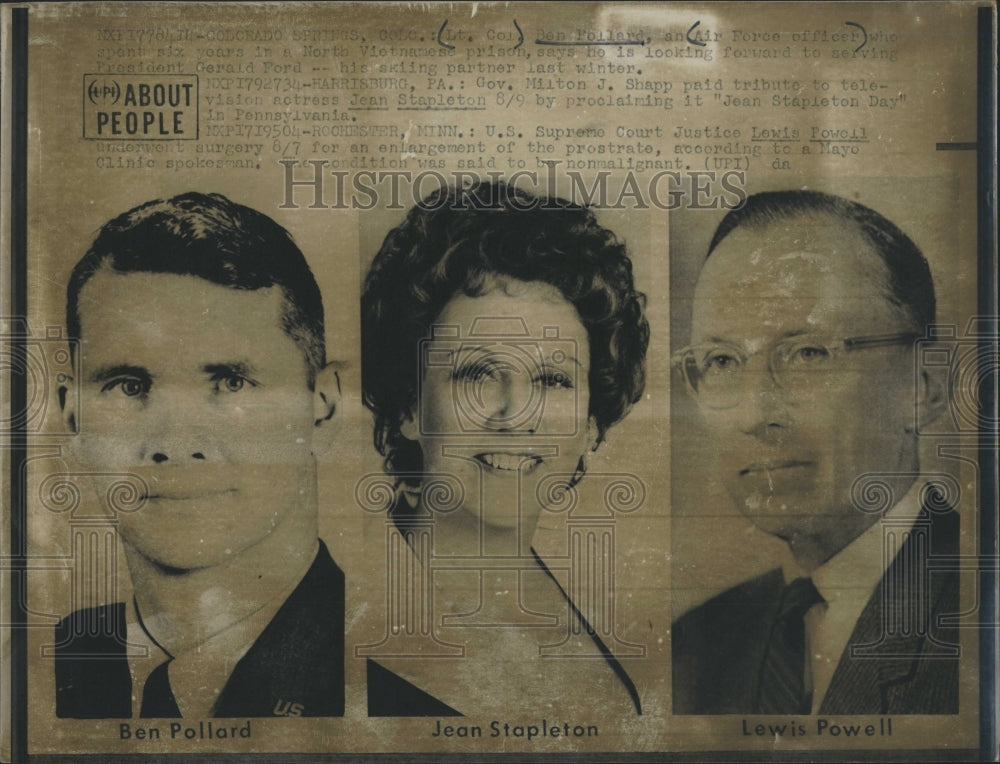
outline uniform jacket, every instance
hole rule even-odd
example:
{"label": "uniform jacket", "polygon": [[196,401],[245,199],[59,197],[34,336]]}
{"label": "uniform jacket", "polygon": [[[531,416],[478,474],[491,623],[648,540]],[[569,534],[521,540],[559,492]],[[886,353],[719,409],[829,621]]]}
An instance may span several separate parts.
{"label": "uniform jacket", "polygon": [[[344,712],[344,576],[321,540],[320,549],[307,573],[245,655],[236,664],[215,705],[213,717],[342,716]],[[74,612],[56,625],[56,713],[61,718],[128,718],[132,716],[132,686],[125,648],[125,604],[116,603]]]}

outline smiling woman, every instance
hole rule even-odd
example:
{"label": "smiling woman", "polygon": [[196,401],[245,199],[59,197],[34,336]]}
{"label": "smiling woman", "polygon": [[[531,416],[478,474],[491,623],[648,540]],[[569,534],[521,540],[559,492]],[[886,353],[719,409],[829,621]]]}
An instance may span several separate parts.
{"label": "smiling woman", "polygon": [[[436,535],[436,543],[461,548],[479,538],[478,520],[493,532],[517,530],[521,550],[528,550],[540,507],[534,498],[542,478],[555,472],[571,477],[581,466],[585,453],[596,445],[596,422],[589,421],[589,351],[586,331],[572,306],[555,288],[543,282],[493,277],[480,297],[459,294],[450,299],[435,321],[435,335],[425,345],[420,401],[400,428],[402,436],[419,445],[426,475],[452,474],[467,488],[462,508],[470,516],[452,518]],[[475,332],[483,332],[487,322],[518,325],[524,335],[476,337]],[[559,328],[559,336],[543,340],[545,327]],[[467,490],[481,482],[480,492]]]}
{"label": "smiling woman", "polygon": [[[465,714],[479,708],[476,691],[487,674],[500,695],[507,685],[519,706],[527,708],[564,692],[553,661],[537,664],[543,645],[559,641],[553,630],[583,632],[598,660],[573,663],[573,681],[602,704],[616,692],[637,712],[641,706],[632,681],[555,580],[531,544],[540,514],[584,478],[588,456],[642,395],[649,330],[644,314],[645,297],[635,289],[627,249],[584,208],[556,199],[541,200],[500,182],[438,192],[417,205],[386,238],[368,273],[362,304],[364,401],[375,414],[374,441],[398,487],[392,518],[426,571],[451,567],[452,588],[440,592],[449,639],[462,641],[468,653],[450,682],[434,693]],[[384,706],[382,700],[399,695],[374,686],[369,671],[369,714],[422,715],[422,704]],[[470,588],[479,594],[463,608],[460,601]],[[418,536],[430,518],[433,541]],[[392,666],[415,681],[412,665]],[[383,681],[392,674],[378,667]]]}

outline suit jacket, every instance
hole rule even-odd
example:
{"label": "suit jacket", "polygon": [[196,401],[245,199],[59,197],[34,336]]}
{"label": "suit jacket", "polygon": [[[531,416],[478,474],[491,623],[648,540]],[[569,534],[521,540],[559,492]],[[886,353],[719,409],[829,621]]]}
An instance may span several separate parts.
{"label": "suit jacket", "polygon": [[[953,714],[958,712],[958,633],[955,627],[938,625],[939,616],[959,613],[959,577],[957,569],[928,571],[927,558],[958,554],[958,516],[953,510],[931,512],[925,504],[912,533],[893,560],[862,611],[819,708],[820,714]],[[780,568],[738,585],[682,616],[673,626],[673,708],[675,714],[754,714],[760,668],[784,583]],[[915,628],[901,628],[900,624],[912,624]]]}
{"label": "suit jacket", "polygon": [[[215,705],[213,717],[342,716],[344,712],[344,576],[321,540],[320,549],[307,573],[244,656],[236,664]],[[125,603],[117,603],[73,612],[56,626],[56,714],[63,718],[130,718],[132,714],[132,684],[125,649]]]}

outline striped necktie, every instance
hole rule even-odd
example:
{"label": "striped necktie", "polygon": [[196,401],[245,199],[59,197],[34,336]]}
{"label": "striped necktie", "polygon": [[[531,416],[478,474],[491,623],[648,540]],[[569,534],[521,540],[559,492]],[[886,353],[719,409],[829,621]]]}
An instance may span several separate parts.
{"label": "striped necktie", "polygon": [[811,713],[812,693],[804,690],[804,674],[806,657],[805,623],[804,619],[808,609],[824,600],[809,578],[799,578],[787,585],[783,593],[760,670],[756,713],[767,714],[807,714]]}

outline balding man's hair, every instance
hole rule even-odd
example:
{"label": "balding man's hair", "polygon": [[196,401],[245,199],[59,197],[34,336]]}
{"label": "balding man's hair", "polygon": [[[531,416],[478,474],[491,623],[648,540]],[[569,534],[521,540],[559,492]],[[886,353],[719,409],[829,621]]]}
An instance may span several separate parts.
{"label": "balding man's hair", "polygon": [[887,218],[867,207],[840,197],[815,191],[792,190],[759,193],[749,196],[743,206],[728,213],[718,226],[709,247],[707,258],[730,233],[738,228],[761,230],[790,219],[812,215],[827,215],[855,226],[869,242],[886,266],[889,275],[886,298],[904,312],[919,333],[935,322],[936,308],[934,286],[927,260],[912,240]]}

